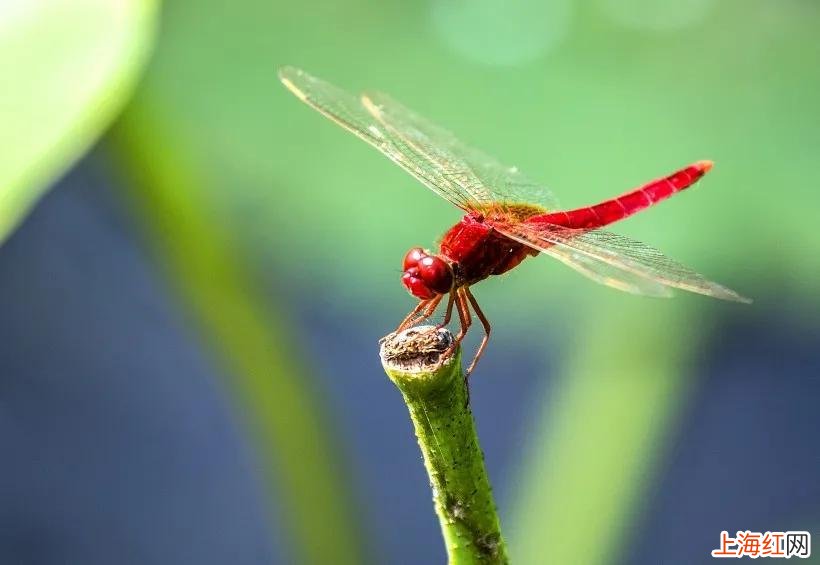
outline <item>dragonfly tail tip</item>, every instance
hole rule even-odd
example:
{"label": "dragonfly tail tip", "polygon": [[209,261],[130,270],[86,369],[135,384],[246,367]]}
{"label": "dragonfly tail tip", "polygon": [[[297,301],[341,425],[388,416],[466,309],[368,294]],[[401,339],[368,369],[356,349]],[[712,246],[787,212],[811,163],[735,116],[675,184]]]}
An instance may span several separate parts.
{"label": "dragonfly tail tip", "polygon": [[714,163],[710,160],[701,160],[694,165],[704,174],[710,171],[713,167]]}

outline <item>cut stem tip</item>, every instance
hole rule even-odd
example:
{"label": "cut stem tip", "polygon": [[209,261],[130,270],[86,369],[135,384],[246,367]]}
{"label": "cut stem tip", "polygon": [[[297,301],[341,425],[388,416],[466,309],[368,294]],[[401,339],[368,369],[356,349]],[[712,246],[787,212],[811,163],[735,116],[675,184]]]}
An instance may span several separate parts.
{"label": "cut stem tip", "polygon": [[434,326],[417,326],[405,330],[401,332],[389,334],[380,340],[380,357],[385,368],[411,373],[426,372],[433,371],[452,360],[454,337],[450,331],[445,328],[438,328]]}

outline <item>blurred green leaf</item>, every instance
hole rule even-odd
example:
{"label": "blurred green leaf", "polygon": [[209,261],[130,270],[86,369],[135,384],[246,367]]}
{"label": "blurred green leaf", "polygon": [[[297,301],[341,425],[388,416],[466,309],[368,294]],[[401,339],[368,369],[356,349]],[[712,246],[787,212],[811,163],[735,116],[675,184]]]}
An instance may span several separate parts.
{"label": "blurred green leaf", "polygon": [[0,227],[0,243],[4,240],[51,182],[68,168],[97,138],[118,112],[127,98],[146,59],[152,42],[157,4],[155,0],[4,0],[0,5],[0,75],[3,85],[0,91]]}
{"label": "blurred green leaf", "polygon": [[[227,371],[240,410],[258,444],[268,478],[268,491],[282,515],[281,522],[293,537],[293,549],[299,563],[353,565],[365,562],[362,537],[351,504],[350,489],[336,444],[328,408],[312,389],[310,376],[298,353],[301,347],[293,331],[262,294],[228,231],[215,221],[213,212],[200,195],[209,182],[201,173],[203,168],[171,130],[164,129],[169,120],[140,94],[112,131],[110,147],[127,178],[137,216],[176,286],[199,325],[203,337]],[[306,355],[311,349],[308,343],[303,349]]]}
{"label": "blurred green leaf", "polygon": [[[594,565],[618,561],[640,499],[652,478],[659,446],[663,443],[687,393],[687,359],[697,347],[703,324],[693,309],[672,301],[664,316],[630,316],[627,307],[603,308],[586,317],[587,334],[576,337],[577,344],[538,427],[541,431],[525,460],[523,478],[517,482],[516,502],[510,530],[510,551],[513,558],[524,563],[568,563]],[[686,330],[699,325],[701,331]]]}

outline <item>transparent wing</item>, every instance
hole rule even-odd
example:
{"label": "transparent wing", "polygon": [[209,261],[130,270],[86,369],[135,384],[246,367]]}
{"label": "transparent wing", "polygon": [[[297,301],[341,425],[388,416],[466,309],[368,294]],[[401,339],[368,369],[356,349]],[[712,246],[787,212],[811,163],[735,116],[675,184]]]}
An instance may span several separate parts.
{"label": "transparent wing", "polygon": [[[446,130],[431,123],[383,94],[377,93],[363,95],[360,99],[299,69],[287,67],[280,70],[279,76],[284,85],[301,100],[378,149],[429,188],[463,210],[487,213],[495,210],[524,212],[530,215],[559,207],[556,199],[546,188],[530,180],[514,167],[506,166],[480,151],[464,144]],[[515,204],[525,206],[516,210]]]}
{"label": "transparent wing", "polygon": [[338,88],[299,69],[286,67],[279,71],[279,79],[297,97],[330,119],[372,145],[437,194],[466,211],[477,210],[489,196],[477,179],[472,178],[470,188],[465,187],[470,168],[456,160],[446,161],[442,158],[434,160],[409,143],[405,137],[397,134],[364,108],[360,99]]}
{"label": "transparent wing", "polygon": [[[660,251],[650,246],[627,237],[602,230],[573,230],[558,226],[529,224],[525,222],[495,227],[509,237],[552,255],[594,279],[619,289],[650,294],[656,293],[656,284],[680,289],[721,299],[747,303],[751,301],[728,288],[709,280],[687,267],[666,256]],[[642,279],[654,284],[638,283]]]}
{"label": "transparent wing", "polygon": [[563,246],[554,245],[542,251],[561,261],[578,272],[598,283],[632,294],[656,297],[670,297],[674,294],[669,287],[663,284],[610,265]]}
{"label": "transparent wing", "polygon": [[396,136],[402,138],[420,154],[434,163],[441,163],[446,168],[455,168],[458,174],[453,179],[484,206],[502,206],[509,204],[537,205],[548,210],[559,209],[558,201],[546,187],[528,178],[515,167],[505,165],[481,151],[465,144],[444,128],[430,122],[385,94],[378,92],[367,92],[362,95],[364,107]]}

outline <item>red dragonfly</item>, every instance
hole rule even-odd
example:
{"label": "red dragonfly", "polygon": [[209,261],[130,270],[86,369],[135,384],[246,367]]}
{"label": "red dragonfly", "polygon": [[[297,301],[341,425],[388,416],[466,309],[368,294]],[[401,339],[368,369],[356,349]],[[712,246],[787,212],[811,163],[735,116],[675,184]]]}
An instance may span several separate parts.
{"label": "red dragonfly", "polygon": [[461,325],[453,347],[463,339],[472,322],[471,307],[484,327],[484,336],[466,374],[470,375],[488,343],[491,327],[469,287],[490,276],[505,273],[529,257],[545,252],[595,281],[626,292],[661,297],[670,296],[672,287],[730,301],[751,302],[732,290],[707,279],[646,244],[600,229],[657,203],[689,187],[712,168],[712,161],[700,161],[624,194],[595,205],[569,210],[560,210],[554,197],[546,188],[529,179],[515,167],[504,166],[491,157],[462,143],[447,131],[431,123],[380,92],[367,92],[357,97],[299,69],[288,67],[279,70],[280,81],[298,98],[379,150],[427,187],[465,212],[465,216],[443,236],[437,254],[419,247],[412,248],[404,257],[402,283],[419,302],[398,327],[397,332],[432,317],[444,297],[448,296],[443,323],[439,327],[449,323],[455,305]]}

